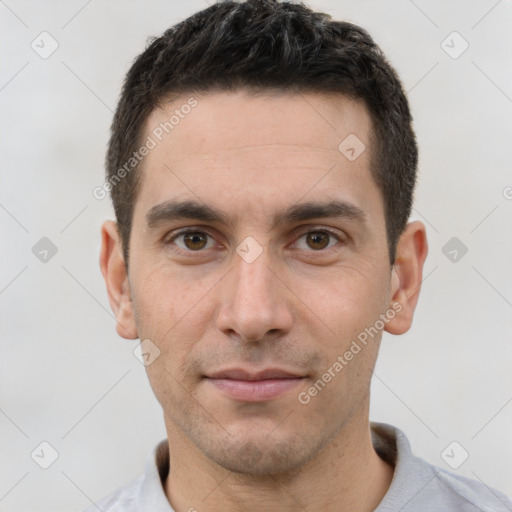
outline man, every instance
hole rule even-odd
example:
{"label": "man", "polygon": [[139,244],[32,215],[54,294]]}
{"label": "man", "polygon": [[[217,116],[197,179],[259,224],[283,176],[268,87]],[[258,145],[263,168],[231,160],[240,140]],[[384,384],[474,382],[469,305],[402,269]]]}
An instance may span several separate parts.
{"label": "man", "polygon": [[383,330],[402,335],[410,328],[420,289],[428,242],[422,222],[409,222],[416,176],[417,150],[408,104],[397,75],[365,30],[312,11],[303,5],[266,0],[218,3],[166,31],[139,56],[128,73],[114,119],[107,160],[107,181],[118,221],[103,224],[101,266],[121,337],[140,340],[150,384],[163,409],[167,436],[148,457],[145,474],[86,510],[119,511],[374,511],[441,511],[512,510],[512,502],[498,491],[433,466],[413,456],[405,434],[392,426],[369,421],[370,384]]}

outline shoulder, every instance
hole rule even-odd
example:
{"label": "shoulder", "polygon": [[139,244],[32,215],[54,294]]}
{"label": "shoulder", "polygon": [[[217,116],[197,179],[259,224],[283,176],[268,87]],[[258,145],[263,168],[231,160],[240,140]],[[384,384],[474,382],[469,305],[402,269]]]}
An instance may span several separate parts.
{"label": "shoulder", "polygon": [[435,485],[439,495],[447,505],[453,505],[455,510],[467,511],[500,512],[510,512],[512,509],[512,500],[501,492],[488,486],[484,483],[478,480],[462,476],[440,468],[435,466],[431,466],[435,474]]}
{"label": "shoulder", "polygon": [[372,434],[375,449],[383,459],[395,466],[393,479],[387,493],[380,504],[376,512],[389,512],[399,510],[403,512],[471,512],[512,512],[512,501],[502,493],[478,480],[462,476],[433,465],[413,454],[406,435],[396,427],[386,424],[372,422]]}
{"label": "shoulder", "polygon": [[85,512],[98,512],[99,509],[103,512],[135,512],[137,509],[137,498],[143,479],[143,475],[139,476],[139,477],[104,497],[82,511]]}
{"label": "shoulder", "polygon": [[138,512],[144,510],[151,510],[151,512],[174,512],[168,501],[163,486],[169,470],[169,455],[167,439],[163,439],[148,454],[143,474],[101,499],[87,508],[83,512],[117,512]]}

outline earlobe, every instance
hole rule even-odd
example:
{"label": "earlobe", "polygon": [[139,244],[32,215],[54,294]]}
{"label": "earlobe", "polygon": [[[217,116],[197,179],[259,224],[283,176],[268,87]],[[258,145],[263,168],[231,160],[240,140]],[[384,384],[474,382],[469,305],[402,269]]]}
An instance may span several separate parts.
{"label": "earlobe", "polygon": [[404,230],[397,245],[396,255],[391,277],[391,301],[389,306],[397,313],[386,325],[385,330],[392,334],[402,334],[408,331],[411,326],[414,312],[420,293],[424,264],[428,251],[425,225],[419,221],[415,221],[408,224]]}
{"label": "earlobe", "polygon": [[102,238],[102,242],[100,258],[100,267],[104,278],[111,307],[115,315],[117,324],[116,329],[120,336],[127,339],[136,339],[138,336],[134,314],[130,287],[122,250],[121,239],[115,222],[111,221],[106,221],[103,225],[101,230]]}

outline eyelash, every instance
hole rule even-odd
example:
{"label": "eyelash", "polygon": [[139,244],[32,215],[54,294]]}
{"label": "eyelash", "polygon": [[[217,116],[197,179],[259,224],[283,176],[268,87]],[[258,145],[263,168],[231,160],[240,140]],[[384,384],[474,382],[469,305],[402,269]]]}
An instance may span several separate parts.
{"label": "eyelash", "polygon": [[[209,249],[200,249],[196,251],[183,249],[181,247],[175,245],[174,241],[179,237],[191,233],[199,233],[204,234],[213,239],[215,238],[204,229],[196,228],[187,228],[176,233],[169,239],[165,238],[163,244],[167,246],[173,244],[176,246],[172,250],[189,257],[192,256],[196,253],[200,255]],[[330,229],[323,227],[310,229],[299,236],[294,243],[311,233],[326,233],[331,237],[336,239],[338,243],[344,243],[346,240],[337,233]],[[309,253],[318,253],[322,255],[328,254],[339,244],[334,244],[333,246],[318,250],[311,249],[306,251]]]}

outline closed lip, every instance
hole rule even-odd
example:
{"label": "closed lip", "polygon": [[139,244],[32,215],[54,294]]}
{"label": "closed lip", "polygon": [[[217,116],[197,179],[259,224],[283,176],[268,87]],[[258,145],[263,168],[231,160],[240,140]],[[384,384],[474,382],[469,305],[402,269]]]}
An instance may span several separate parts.
{"label": "closed lip", "polygon": [[278,368],[268,368],[258,371],[252,371],[241,368],[229,368],[206,375],[206,378],[215,379],[226,379],[248,381],[256,381],[276,379],[296,379],[305,377],[305,376],[290,372],[286,370]]}

